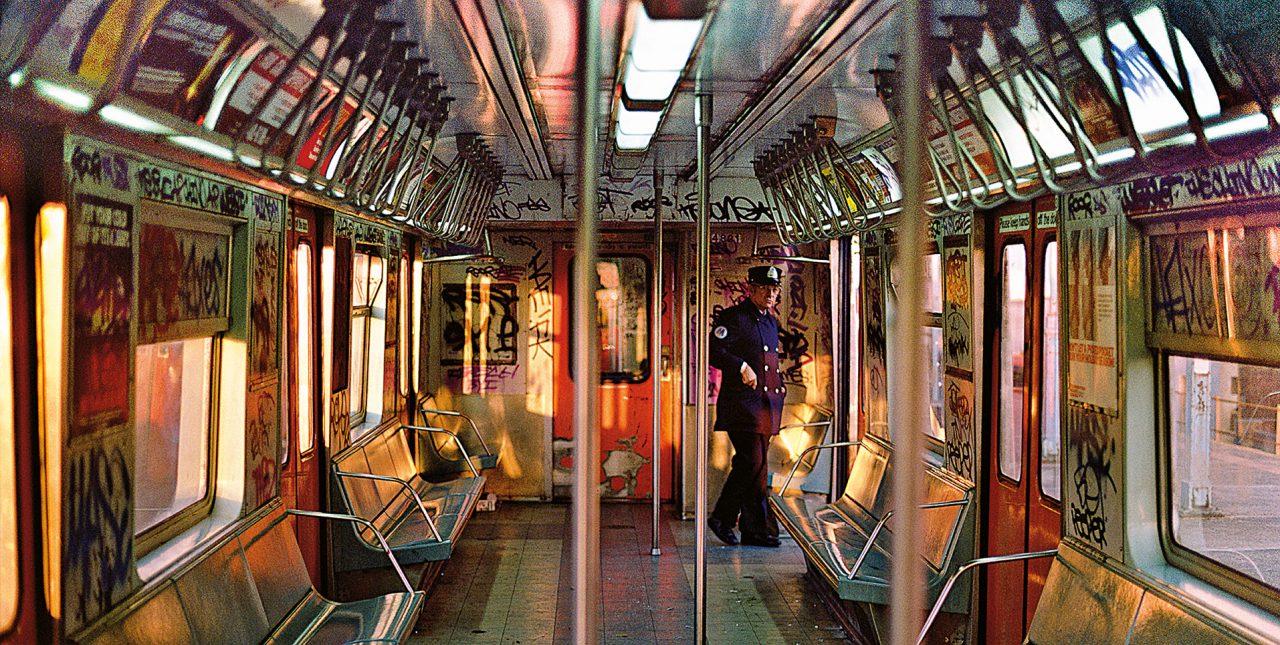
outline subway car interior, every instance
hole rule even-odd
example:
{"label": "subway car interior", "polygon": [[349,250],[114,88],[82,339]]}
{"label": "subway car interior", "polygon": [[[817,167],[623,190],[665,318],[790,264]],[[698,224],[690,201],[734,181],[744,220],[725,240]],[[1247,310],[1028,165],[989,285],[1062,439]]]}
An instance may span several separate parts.
{"label": "subway car interior", "polygon": [[0,643],[120,643],[1280,643],[1280,3],[1267,0],[0,0]]}

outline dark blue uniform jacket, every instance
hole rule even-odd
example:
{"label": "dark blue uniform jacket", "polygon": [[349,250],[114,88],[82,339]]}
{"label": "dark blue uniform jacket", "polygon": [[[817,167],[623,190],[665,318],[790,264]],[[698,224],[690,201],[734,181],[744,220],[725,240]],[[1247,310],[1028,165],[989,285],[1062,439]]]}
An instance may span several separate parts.
{"label": "dark blue uniform jacket", "polygon": [[[710,363],[723,372],[722,384],[718,399],[715,430],[775,435],[779,432],[785,389],[779,371],[779,335],[778,322],[772,314],[761,312],[749,299],[722,311],[714,325],[710,340]],[[756,388],[750,388],[742,382],[741,367],[744,362],[757,374]]]}

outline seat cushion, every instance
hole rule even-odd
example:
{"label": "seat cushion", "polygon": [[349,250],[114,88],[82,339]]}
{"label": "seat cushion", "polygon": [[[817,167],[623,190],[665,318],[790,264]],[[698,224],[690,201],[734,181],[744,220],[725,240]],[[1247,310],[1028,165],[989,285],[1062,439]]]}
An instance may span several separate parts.
{"label": "seat cushion", "polygon": [[312,591],[264,643],[268,644],[305,642],[315,644],[343,644],[355,641],[366,643],[398,643],[407,638],[422,608],[425,593],[418,591],[389,594],[369,599],[344,603],[331,602]]}

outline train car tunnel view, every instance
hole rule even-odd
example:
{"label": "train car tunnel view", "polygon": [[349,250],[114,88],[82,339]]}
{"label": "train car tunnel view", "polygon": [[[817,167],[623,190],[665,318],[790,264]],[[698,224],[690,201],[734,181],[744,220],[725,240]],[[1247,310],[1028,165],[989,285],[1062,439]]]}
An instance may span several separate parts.
{"label": "train car tunnel view", "polygon": [[1280,2],[1269,0],[0,0],[0,645],[320,643],[501,644],[1280,644]]}

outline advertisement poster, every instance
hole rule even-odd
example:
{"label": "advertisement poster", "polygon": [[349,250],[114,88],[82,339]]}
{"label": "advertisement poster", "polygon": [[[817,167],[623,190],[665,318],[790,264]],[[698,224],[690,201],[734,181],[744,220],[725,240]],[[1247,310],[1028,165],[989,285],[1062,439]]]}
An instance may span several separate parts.
{"label": "advertisement poster", "polygon": [[227,62],[248,39],[251,31],[214,3],[192,0],[173,2],[159,18],[142,49],[128,89],[129,94],[155,107],[192,121],[203,114],[208,106],[212,90]]}
{"label": "advertisement poster", "polygon": [[80,195],[74,227],[72,281],[72,381],[71,390],[73,413],[70,435],[74,437],[127,423],[130,414],[128,379],[120,376],[132,373],[131,364],[129,314],[132,295],[133,256],[131,249],[133,210],[130,205],[87,195]]}
{"label": "advertisement poster", "polygon": [[1118,397],[1117,342],[1118,331],[1116,291],[1116,232],[1113,226],[1096,226],[1066,231],[1068,296],[1068,396],[1070,400],[1109,410],[1116,410]]}

